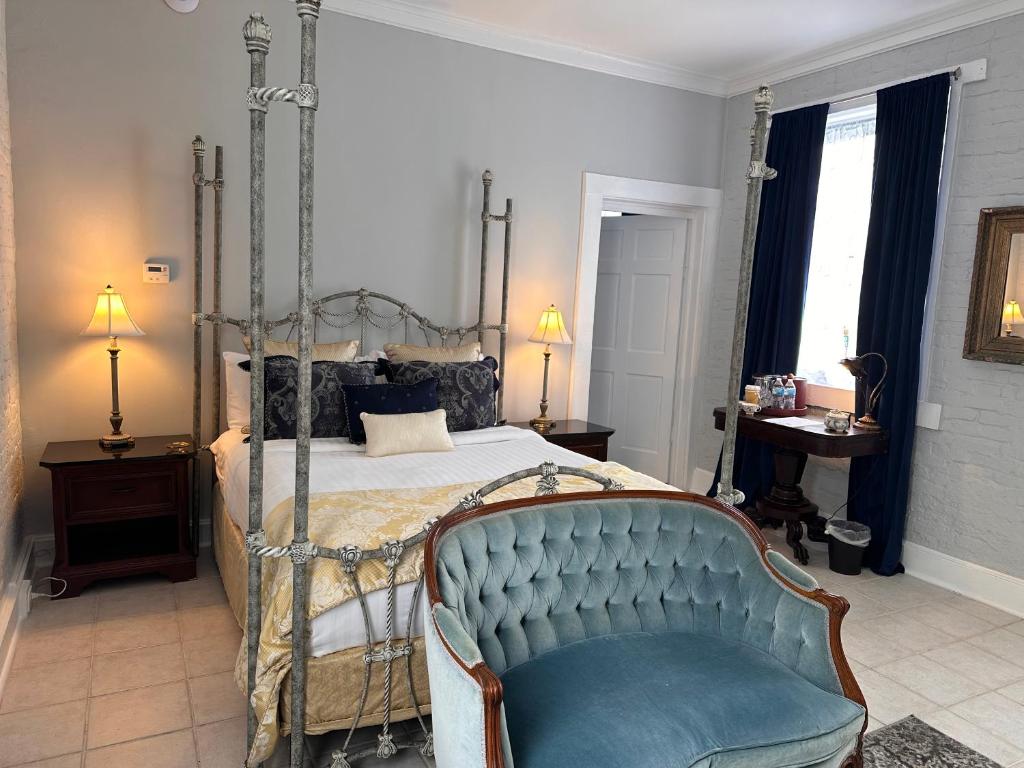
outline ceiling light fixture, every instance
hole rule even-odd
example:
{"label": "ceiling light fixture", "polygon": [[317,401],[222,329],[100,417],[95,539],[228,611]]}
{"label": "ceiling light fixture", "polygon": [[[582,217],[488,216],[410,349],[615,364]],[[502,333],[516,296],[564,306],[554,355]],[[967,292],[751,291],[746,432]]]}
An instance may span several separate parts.
{"label": "ceiling light fixture", "polygon": [[167,6],[173,10],[180,13],[190,13],[198,8],[199,0],[164,0]]}

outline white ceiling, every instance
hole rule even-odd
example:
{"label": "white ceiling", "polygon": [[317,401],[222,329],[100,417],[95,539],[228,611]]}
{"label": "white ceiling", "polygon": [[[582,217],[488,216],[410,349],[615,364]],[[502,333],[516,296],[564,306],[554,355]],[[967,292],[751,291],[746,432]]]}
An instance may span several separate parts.
{"label": "white ceiling", "polygon": [[763,80],[775,82],[882,51],[1024,11],[1024,0],[324,0],[324,6],[344,13],[478,45],[651,82],[720,95],[732,95],[749,90]]}

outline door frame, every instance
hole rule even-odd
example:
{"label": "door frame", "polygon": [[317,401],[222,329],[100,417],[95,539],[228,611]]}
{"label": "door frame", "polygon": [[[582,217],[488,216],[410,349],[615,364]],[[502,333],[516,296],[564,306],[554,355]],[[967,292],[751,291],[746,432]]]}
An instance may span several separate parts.
{"label": "door frame", "polygon": [[584,172],[582,178],[582,201],[573,326],[573,344],[570,361],[568,418],[587,419],[588,410],[602,210],[690,219],[688,257],[682,296],[680,327],[689,331],[679,334],[672,411],[671,451],[669,467],[669,483],[685,488],[691,476],[692,419],[698,381],[697,374],[702,346],[712,272],[711,265],[716,250],[723,191],[715,188],[699,187]]}

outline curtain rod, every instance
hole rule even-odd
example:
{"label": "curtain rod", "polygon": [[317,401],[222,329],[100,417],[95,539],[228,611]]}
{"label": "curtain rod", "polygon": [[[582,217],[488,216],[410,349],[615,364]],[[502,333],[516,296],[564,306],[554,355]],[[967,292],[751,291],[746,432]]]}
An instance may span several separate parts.
{"label": "curtain rod", "polygon": [[948,72],[960,84],[980,81],[986,79],[987,73],[987,59],[978,59],[956,66],[949,66],[927,72],[912,75],[880,84],[843,93],[827,99],[819,99],[798,104],[773,111],[773,115],[817,105],[824,103],[834,104],[852,100],[875,94],[877,91],[897,85]]}

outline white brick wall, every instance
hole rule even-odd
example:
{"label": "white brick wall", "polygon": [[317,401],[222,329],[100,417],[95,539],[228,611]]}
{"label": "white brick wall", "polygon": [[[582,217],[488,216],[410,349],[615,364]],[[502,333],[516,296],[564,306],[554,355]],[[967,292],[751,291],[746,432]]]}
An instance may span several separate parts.
{"label": "white brick wall", "polygon": [[5,20],[6,0],[0,0],[0,409],[0,524],[0,586],[6,582],[15,557],[15,546],[18,534],[17,513],[23,478],[19,397],[15,285],[15,258],[13,220],[13,194],[11,170],[11,140],[7,84]]}
{"label": "white brick wall", "polygon": [[[943,404],[940,430],[917,429],[907,533],[908,540],[1019,577],[1024,577],[1024,386],[1024,368],[963,360],[962,352],[979,208],[1024,204],[1024,14],[871,57],[781,84],[776,89],[776,106],[801,104],[980,58],[988,58],[988,79],[964,87],[960,128],[936,304],[936,322],[928,400]],[[727,107],[723,164],[724,208],[704,369],[706,373],[695,447],[698,466],[713,467],[722,441],[711,422],[710,409],[723,400],[726,384],[745,189],[743,174],[749,151],[747,134],[752,109],[749,94],[731,99]],[[845,499],[847,476],[840,465],[809,463],[804,489],[828,512]]]}

